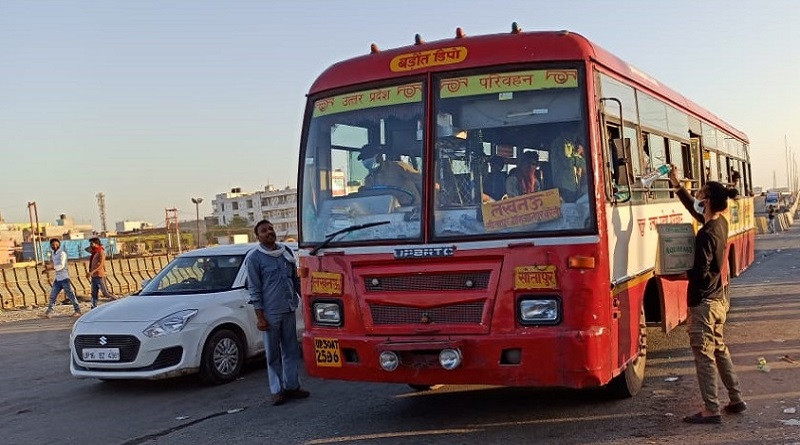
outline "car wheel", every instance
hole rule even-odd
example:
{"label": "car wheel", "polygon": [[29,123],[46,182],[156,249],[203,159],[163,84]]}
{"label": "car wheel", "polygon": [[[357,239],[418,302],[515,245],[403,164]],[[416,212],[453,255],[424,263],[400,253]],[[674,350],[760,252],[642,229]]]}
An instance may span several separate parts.
{"label": "car wheel", "polygon": [[210,384],[223,384],[235,380],[239,375],[243,366],[244,356],[242,341],[235,333],[227,329],[223,329],[215,332],[208,338],[203,348],[200,370],[200,376],[203,381]]}

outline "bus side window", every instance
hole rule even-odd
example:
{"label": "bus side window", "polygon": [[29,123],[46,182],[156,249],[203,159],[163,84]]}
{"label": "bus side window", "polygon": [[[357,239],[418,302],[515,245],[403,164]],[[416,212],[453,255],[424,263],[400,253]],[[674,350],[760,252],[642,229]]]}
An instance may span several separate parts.
{"label": "bus side window", "polygon": [[623,202],[630,200],[630,194],[629,165],[629,160],[626,154],[630,151],[630,138],[615,138],[611,140],[612,158],[612,170],[614,185],[615,183],[613,192],[615,197]]}

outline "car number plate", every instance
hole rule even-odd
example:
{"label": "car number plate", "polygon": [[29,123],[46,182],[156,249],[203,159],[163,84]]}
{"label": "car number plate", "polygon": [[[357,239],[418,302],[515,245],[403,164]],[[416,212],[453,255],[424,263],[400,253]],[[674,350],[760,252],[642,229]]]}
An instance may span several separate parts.
{"label": "car number plate", "polygon": [[83,361],[120,361],[120,355],[119,348],[84,348],[82,351],[82,357]]}
{"label": "car number plate", "polygon": [[316,365],[322,367],[342,367],[341,352],[339,346],[338,339],[332,338],[314,338],[314,348]]}

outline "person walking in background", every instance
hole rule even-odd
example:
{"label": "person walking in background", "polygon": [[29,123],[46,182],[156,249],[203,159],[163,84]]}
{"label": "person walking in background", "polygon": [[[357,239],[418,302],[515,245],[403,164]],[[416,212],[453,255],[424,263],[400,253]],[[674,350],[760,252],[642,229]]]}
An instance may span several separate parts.
{"label": "person walking in background", "polygon": [[[50,295],[48,306],[44,315],[45,318],[51,318],[57,296],[63,290],[70,302],[72,303],[74,310],[73,316],[77,317],[81,316],[81,311],[75,294],[72,288],[67,265],[68,258],[66,253],[60,246],[60,241],[57,239],[50,239],[50,246],[53,252],[51,258],[51,267],[55,274]],[[47,273],[47,269],[41,273]]]}
{"label": "person walking in background", "polygon": [[266,351],[268,378],[273,405],[281,405],[289,399],[309,398],[310,393],[300,388],[298,369],[302,363],[301,351],[297,340],[295,312],[299,304],[300,283],[296,268],[297,261],[291,249],[276,243],[276,235],[272,224],[267,220],[261,220],[253,229],[260,244],[247,254],[246,261],[248,286],[257,321],[257,328],[263,332]]}
{"label": "person walking in background", "polygon": [[90,244],[86,250],[91,253],[89,268],[86,278],[91,280],[91,308],[96,308],[99,292],[102,291],[104,297],[113,300],[117,299],[107,288],[105,280],[107,275],[106,270],[106,253],[99,238],[94,237],[89,240]]}
{"label": "person walking in background", "polygon": [[725,266],[725,255],[728,233],[728,223],[723,213],[727,208],[727,198],[735,199],[738,194],[737,189],[729,189],[721,183],[713,181],[705,183],[694,198],[679,183],[675,166],[671,165],[669,176],[670,184],[677,189],[677,195],[683,205],[697,221],[703,224],[696,234],[694,264],[687,273],[688,283],[687,295],[688,317],[686,323],[690,344],[694,357],[697,376],[704,407],[700,412],[683,418],[684,422],[696,424],[721,424],[720,406],[718,397],[717,372],[728,392],[729,402],[723,409],[729,413],[740,413],[746,410],[746,404],[743,400],[738,378],[727,346],[724,341],[723,329],[729,307],[726,292],[723,285],[722,271]]}
{"label": "person walking in background", "polygon": [[772,234],[776,233],[775,228],[775,213],[776,213],[774,205],[770,205],[768,211],[768,229],[770,234]]}

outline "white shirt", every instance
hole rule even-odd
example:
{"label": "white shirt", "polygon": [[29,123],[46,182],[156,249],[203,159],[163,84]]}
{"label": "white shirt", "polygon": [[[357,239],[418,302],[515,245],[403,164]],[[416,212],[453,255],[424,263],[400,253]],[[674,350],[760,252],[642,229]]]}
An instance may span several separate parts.
{"label": "white shirt", "polygon": [[67,259],[68,261],[67,253],[60,246],[59,249],[52,254],[52,258],[53,268],[55,272],[55,281],[62,281],[70,278],[69,273],[67,266]]}

